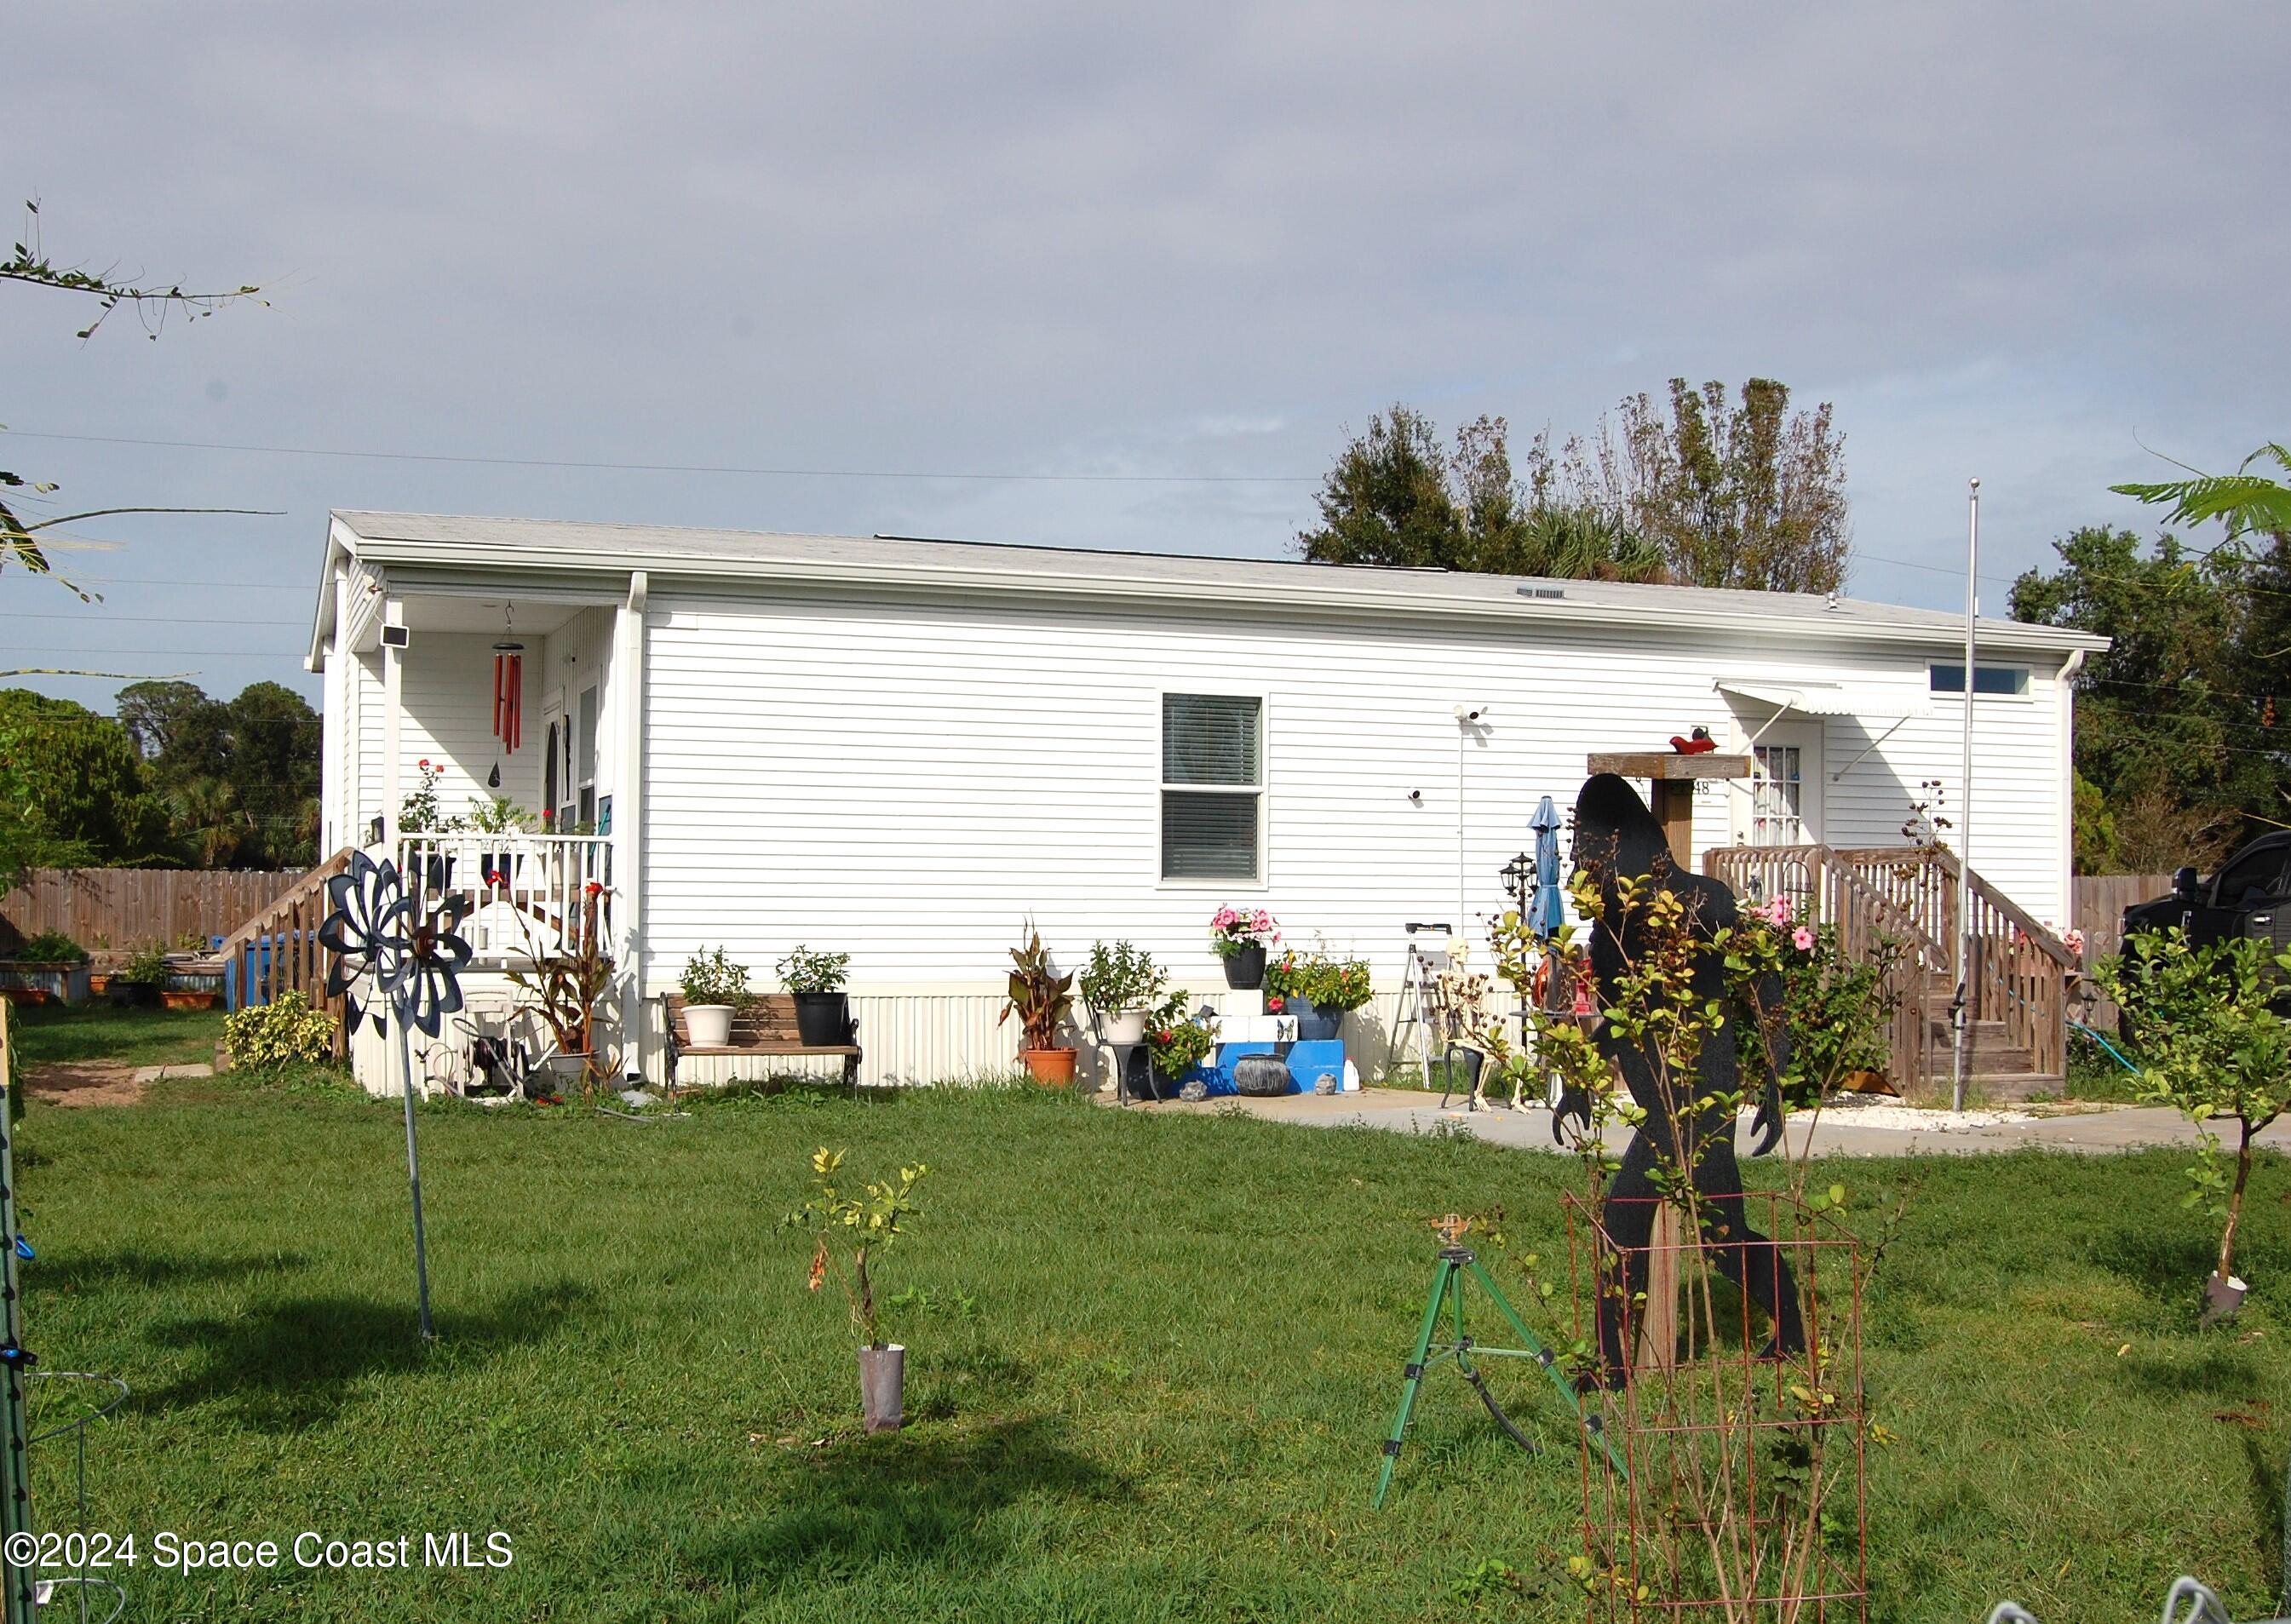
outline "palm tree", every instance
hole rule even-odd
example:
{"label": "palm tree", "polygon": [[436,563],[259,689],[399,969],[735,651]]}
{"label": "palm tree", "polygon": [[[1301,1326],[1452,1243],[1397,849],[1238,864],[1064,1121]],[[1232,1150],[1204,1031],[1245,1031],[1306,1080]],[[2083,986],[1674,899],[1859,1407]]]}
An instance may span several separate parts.
{"label": "palm tree", "polygon": [[2291,449],[2272,441],[2252,453],[2232,475],[2207,475],[2191,468],[2191,478],[2168,482],[2118,484],[2110,489],[2152,505],[2171,505],[2164,521],[2166,526],[2192,525],[2216,519],[2223,521],[2231,543],[2240,541],[2248,532],[2279,535],[2291,532],[2291,489],[2278,480],[2250,472],[2254,464],[2270,461],[2291,472]]}
{"label": "palm tree", "polygon": [[168,790],[166,798],[176,834],[197,858],[199,866],[211,869],[226,866],[247,843],[253,832],[253,824],[241,807],[235,789],[227,782],[212,776],[186,780]]}

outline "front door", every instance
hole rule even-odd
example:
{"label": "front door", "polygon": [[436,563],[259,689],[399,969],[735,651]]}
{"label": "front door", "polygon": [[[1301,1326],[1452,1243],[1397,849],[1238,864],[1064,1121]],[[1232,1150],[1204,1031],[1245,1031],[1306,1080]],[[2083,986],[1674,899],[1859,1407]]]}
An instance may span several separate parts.
{"label": "front door", "polygon": [[1750,749],[1756,764],[1746,800],[1738,800],[1738,832],[1749,845],[1796,846],[1819,842],[1821,837],[1822,765],[1821,732],[1819,722],[1778,722],[1765,728]]}

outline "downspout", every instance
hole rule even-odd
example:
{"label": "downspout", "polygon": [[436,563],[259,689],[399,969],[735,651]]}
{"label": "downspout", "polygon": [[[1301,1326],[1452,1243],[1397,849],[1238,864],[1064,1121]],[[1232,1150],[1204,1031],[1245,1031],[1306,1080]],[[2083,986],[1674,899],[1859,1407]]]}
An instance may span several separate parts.
{"label": "downspout", "polygon": [[648,572],[640,569],[631,572],[626,603],[619,611],[615,663],[618,673],[619,784],[615,806],[614,860],[620,920],[622,1068],[625,1079],[640,1081],[649,1075],[649,1029],[646,1011],[645,935],[643,925],[643,865],[646,611],[648,594]]}

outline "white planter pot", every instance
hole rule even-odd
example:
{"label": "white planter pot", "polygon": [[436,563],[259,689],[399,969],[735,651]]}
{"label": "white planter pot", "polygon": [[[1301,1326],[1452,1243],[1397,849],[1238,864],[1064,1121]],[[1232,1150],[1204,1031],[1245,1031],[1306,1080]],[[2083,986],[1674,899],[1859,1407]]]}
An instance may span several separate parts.
{"label": "white planter pot", "polygon": [[729,1046],[732,1024],[736,1013],[734,1006],[695,1005],[687,1004],[684,1011],[686,1025],[693,1048],[722,1048]]}
{"label": "white planter pot", "polygon": [[1147,1014],[1141,1009],[1104,1015],[1101,1018],[1105,1041],[1110,1044],[1130,1044],[1144,1041]]}

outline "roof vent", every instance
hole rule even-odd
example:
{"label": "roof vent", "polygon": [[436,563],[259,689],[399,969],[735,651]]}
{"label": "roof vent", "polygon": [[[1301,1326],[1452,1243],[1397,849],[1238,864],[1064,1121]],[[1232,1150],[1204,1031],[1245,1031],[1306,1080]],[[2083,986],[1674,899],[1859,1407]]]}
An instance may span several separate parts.
{"label": "roof vent", "polygon": [[1518,595],[1541,599],[1563,599],[1566,593],[1563,587],[1552,586],[1529,585],[1516,588]]}

